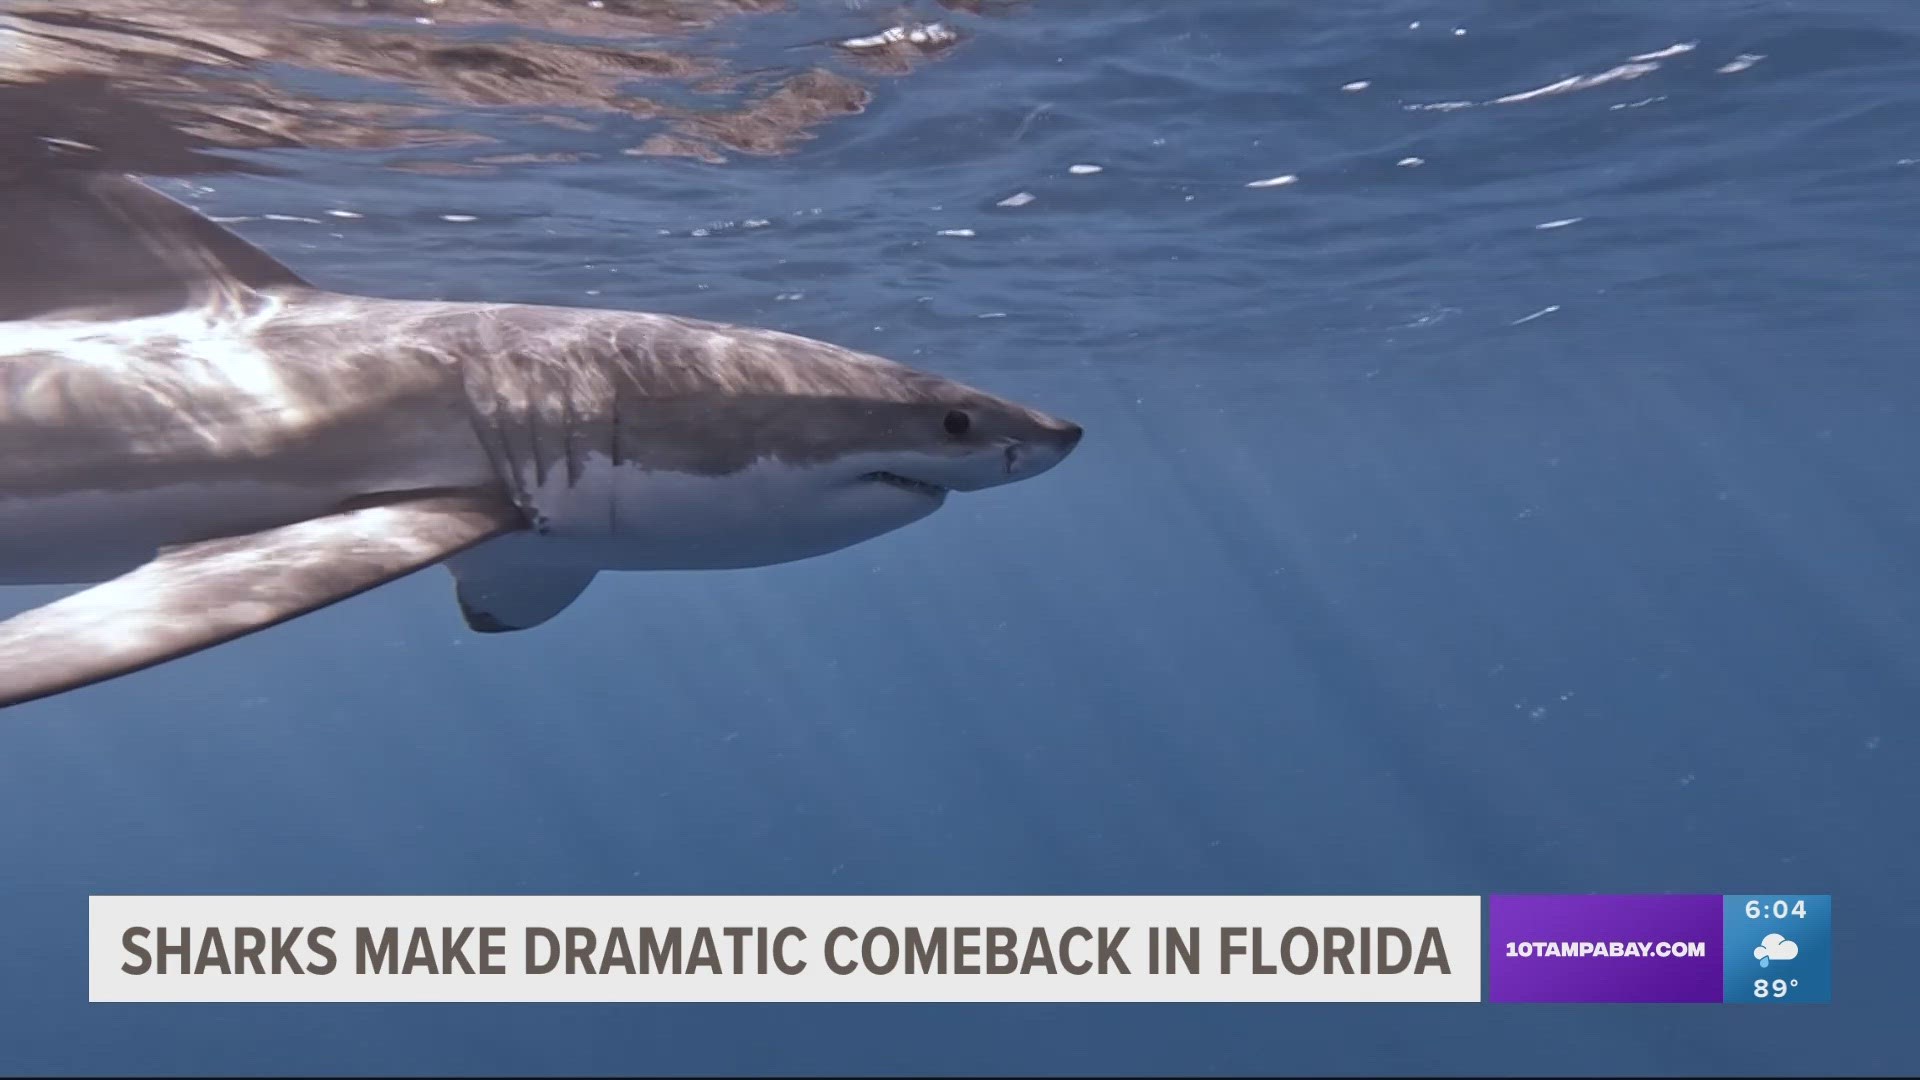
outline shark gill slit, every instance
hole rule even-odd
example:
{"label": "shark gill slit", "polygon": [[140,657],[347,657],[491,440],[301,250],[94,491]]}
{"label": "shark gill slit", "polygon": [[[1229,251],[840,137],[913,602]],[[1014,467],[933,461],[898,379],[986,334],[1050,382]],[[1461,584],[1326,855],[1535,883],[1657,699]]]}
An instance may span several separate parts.
{"label": "shark gill slit", "polygon": [[622,463],[620,393],[623,380],[615,379],[609,404],[610,420],[608,427],[609,433],[610,485],[614,486],[613,495],[608,499],[609,535],[619,536],[618,488]]}

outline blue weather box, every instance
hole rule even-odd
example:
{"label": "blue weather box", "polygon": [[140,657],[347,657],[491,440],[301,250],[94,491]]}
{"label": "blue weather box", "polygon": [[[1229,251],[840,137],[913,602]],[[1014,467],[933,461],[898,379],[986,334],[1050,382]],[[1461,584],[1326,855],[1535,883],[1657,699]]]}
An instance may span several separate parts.
{"label": "blue weather box", "polygon": [[1725,1001],[1729,1003],[1831,1003],[1832,936],[1830,895],[1799,894],[1747,894],[1724,896],[1724,927]]}

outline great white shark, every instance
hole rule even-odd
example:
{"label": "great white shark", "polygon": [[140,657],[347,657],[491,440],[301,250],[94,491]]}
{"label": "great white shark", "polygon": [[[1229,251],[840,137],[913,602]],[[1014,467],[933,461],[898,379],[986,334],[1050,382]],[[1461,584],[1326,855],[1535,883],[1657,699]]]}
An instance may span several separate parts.
{"label": "great white shark", "polygon": [[819,556],[898,529],[938,510],[949,496],[1035,477],[1063,461],[1083,435],[1076,424],[890,360],[785,333],[652,313],[518,304],[406,301],[323,291],[239,236],[129,174],[54,172],[0,190],[0,583],[86,586],[0,623],[0,708],[96,683],[255,632],[441,562],[449,567],[467,626],[489,633],[537,627],[567,607],[601,571],[746,568]]}

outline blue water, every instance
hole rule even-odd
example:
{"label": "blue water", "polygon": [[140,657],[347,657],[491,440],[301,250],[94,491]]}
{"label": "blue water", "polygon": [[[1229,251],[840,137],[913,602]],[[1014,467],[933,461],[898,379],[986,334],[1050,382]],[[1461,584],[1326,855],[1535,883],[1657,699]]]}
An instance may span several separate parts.
{"label": "blue water", "polygon": [[[959,499],[929,521],[831,557],[747,572],[606,576],[553,625],[516,636],[465,633],[439,570],[178,663],[10,712],[0,730],[0,1071],[221,1072],[1451,1072],[1912,1073],[1920,751],[1920,378],[1913,373],[1920,239],[1920,5],[1906,0],[1262,3],[1053,1],[980,14],[918,5],[967,35],[952,55],[908,73],[863,76],[875,100],[777,157],[625,157],[632,130],[550,131],[546,144],[602,156],[459,177],[388,171],[379,152],[262,152],[289,177],[208,179],[199,202],[324,286],[368,293],[647,308],[780,328],[890,355],[1074,418],[1089,430],[1078,454],[1044,479]],[[1814,892],[1834,894],[1834,1005],[1826,1008],[1386,1006],[102,1006],[85,1002],[85,896],[95,893],[1146,893]],[[814,0],[730,24],[707,45],[744,65],[835,64],[808,42],[875,31],[894,9]]]}

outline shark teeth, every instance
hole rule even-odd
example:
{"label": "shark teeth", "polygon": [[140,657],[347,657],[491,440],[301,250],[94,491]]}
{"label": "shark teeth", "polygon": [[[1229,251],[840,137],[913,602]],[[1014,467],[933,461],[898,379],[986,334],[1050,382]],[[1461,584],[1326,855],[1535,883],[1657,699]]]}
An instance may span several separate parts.
{"label": "shark teeth", "polygon": [[947,493],[946,489],[932,484],[884,471],[877,471],[864,474],[862,479],[880,482],[933,497],[942,497]]}

